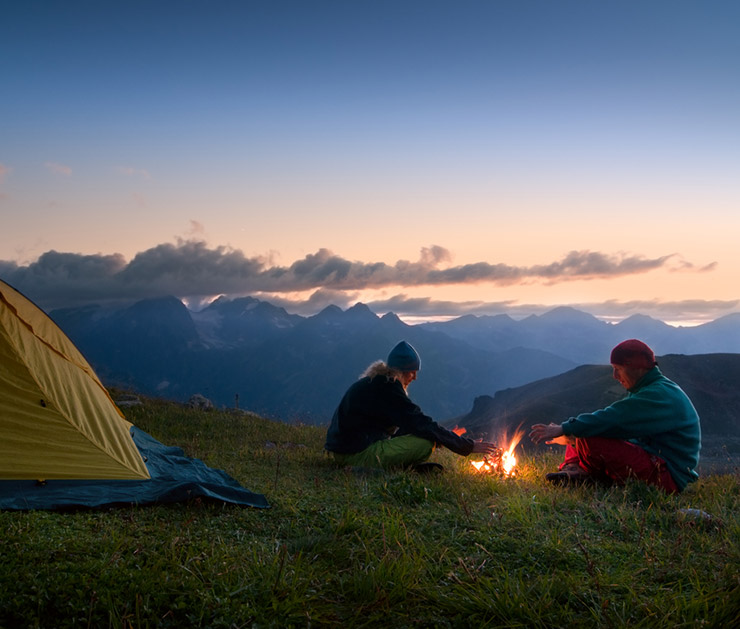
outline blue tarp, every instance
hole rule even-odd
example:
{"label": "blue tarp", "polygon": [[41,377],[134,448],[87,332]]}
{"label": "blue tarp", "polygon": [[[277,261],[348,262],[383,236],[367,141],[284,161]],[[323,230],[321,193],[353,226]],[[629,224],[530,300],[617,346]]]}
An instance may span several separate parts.
{"label": "blue tarp", "polygon": [[94,508],[179,502],[187,501],[198,497],[230,504],[263,508],[270,507],[265,496],[248,491],[224,471],[208,467],[200,460],[186,457],[182,449],[163,445],[145,432],[133,426],[130,433],[145,462],[151,477],[146,480],[50,480],[42,484],[32,480],[0,480],[0,510],[56,510],[78,508]]}

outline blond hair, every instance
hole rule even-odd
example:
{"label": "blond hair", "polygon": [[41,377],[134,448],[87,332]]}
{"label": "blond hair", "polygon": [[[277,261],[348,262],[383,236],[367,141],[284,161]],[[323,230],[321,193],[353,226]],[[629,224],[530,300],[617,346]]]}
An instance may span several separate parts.
{"label": "blond hair", "polygon": [[368,377],[372,379],[377,376],[383,376],[389,379],[400,379],[401,371],[388,366],[383,360],[377,360],[367,367],[360,377]]}

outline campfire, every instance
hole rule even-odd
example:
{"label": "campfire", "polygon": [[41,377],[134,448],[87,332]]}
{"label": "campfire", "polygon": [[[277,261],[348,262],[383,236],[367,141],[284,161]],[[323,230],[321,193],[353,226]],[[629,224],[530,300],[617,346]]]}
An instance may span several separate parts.
{"label": "campfire", "polygon": [[[524,431],[517,431],[511,439],[507,441],[505,434],[498,442],[504,444],[497,449],[494,455],[485,458],[479,461],[471,461],[471,465],[478,473],[494,474],[506,477],[511,477],[516,475],[517,471],[517,459],[514,452],[524,435]],[[456,428],[455,431],[459,434],[464,434],[465,428]]]}

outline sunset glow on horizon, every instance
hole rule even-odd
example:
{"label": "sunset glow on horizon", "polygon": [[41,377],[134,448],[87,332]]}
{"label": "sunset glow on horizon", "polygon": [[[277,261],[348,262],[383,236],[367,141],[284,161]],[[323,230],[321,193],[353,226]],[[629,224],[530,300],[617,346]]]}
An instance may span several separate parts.
{"label": "sunset glow on horizon", "polygon": [[740,43],[736,35],[740,6],[731,0],[628,2],[388,1],[328,2],[134,2],[112,5],[85,1],[12,3],[0,24],[4,93],[0,109],[0,277],[46,308],[174,294],[190,304],[202,304],[219,295],[253,295],[300,314],[312,314],[333,303],[344,309],[362,301],[378,314],[392,311],[408,322],[473,314],[508,314],[516,319],[567,305],[611,322],[642,313],[674,325],[696,325],[740,310]]}

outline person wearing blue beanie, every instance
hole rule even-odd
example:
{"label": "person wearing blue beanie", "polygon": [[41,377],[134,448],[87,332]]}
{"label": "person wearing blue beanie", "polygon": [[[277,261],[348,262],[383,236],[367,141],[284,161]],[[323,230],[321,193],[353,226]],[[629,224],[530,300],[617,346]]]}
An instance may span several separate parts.
{"label": "person wearing blue beanie", "polygon": [[390,351],[387,361],[387,366],[402,372],[407,371],[419,371],[421,364],[420,358],[415,348],[405,341],[401,341]]}
{"label": "person wearing blue beanie", "polygon": [[363,468],[411,468],[419,471],[442,470],[440,464],[426,463],[436,446],[443,446],[463,456],[475,453],[492,456],[496,450],[495,444],[463,437],[441,426],[423,412],[408,396],[407,387],[415,380],[421,364],[418,352],[407,341],[400,341],[390,352],[386,362],[379,360],[371,364],[357,381],[351,385],[340,401],[328,428],[325,448],[339,464]]}

